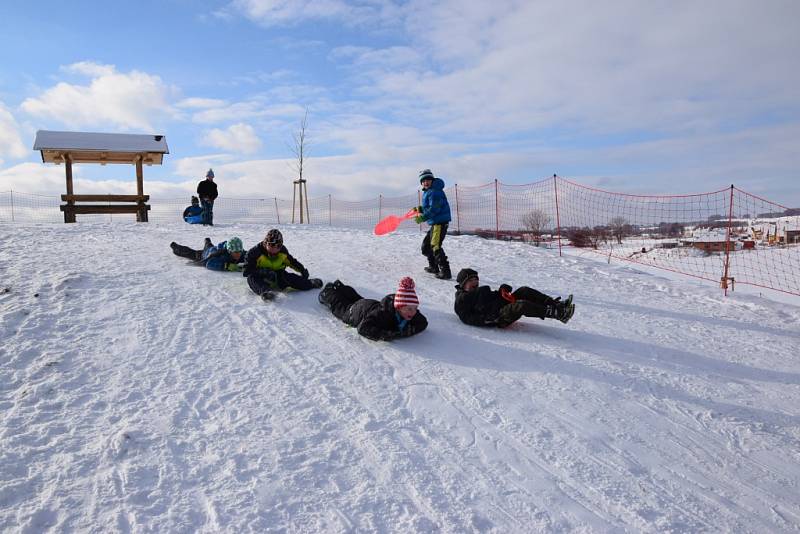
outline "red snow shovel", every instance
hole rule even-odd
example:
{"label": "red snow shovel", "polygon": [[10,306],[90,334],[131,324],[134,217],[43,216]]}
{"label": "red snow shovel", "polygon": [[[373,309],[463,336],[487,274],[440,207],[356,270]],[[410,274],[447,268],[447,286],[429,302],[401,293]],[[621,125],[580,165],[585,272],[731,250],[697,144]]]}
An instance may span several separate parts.
{"label": "red snow shovel", "polygon": [[415,217],[418,213],[416,208],[412,208],[407,213],[402,216],[390,215],[378,222],[374,228],[374,235],[384,235],[395,231],[403,221]]}

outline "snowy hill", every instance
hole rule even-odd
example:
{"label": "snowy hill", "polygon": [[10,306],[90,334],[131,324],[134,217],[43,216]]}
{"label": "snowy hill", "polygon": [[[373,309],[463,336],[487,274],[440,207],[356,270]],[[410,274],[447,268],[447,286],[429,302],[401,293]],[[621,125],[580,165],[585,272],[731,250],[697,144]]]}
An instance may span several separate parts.
{"label": "snowy hill", "polygon": [[0,531],[197,532],[417,532],[796,531],[800,524],[800,307],[735,293],[725,298],[717,288],[689,280],[675,280],[521,244],[451,236],[444,242],[455,271],[469,265],[480,271],[482,284],[527,284],[555,296],[574,293],[578,311],[569,325],[526,318],[507,330],[479,329],[461,324],[452,311],[454,285],[422,274],[421,234],[410,232],[377,238],[362,230],[282,226],[288,249],[316,275],[329,282],[338,277],[374,299],[394,290],[401,275],[414,275],[429,329],[418,336],[390,343],[366,341],[317,303],[317,291],[287,294],[266,305],[251,293],[240,274],[211,272],[171,255],[169,241],[199,247],[206,234],[216,242],[238,234],[249,248],[268,228],[252,225],[203,227],[81,223],[74,225],[0,225],[0,309]]}

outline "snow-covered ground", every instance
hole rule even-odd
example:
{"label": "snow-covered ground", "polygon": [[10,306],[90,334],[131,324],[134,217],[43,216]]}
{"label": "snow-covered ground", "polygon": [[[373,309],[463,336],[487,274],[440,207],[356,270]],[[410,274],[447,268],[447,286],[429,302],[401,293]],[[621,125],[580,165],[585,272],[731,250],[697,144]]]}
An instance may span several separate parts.
{"label": "snow-covered ground", "polygon": [[170,240],[199,247],[205,234],[216,242],[238,234],[249,247],[269,228],[254,225],[190,226],[123,223],[0,224],[0,532],[193,532],[609,532],[797,532],[800,521],[800,306],[733,292],[727,298],[714,285],[638,271],[634,265],[608,264],[522,244],[452,236],[444,242],[455,271],[469,265],[480,271],[483,283],[529,284],[552,295],[575,294],[577,313],[569,325],[526,318],[505,331],[462,325],[452,311],[454,285],[422,274],[421,233],[407,232],[377,238],[362,230],[282,226],[289,250],[323,280],[343,279],[371,298],[393,291],[400,276],[414,275],[429,329],[418,336],[390,343],[363,340],[317,303],[317,291],[289,293],[268,304],[253,296],[240,274],[211,272],[171,255]]}

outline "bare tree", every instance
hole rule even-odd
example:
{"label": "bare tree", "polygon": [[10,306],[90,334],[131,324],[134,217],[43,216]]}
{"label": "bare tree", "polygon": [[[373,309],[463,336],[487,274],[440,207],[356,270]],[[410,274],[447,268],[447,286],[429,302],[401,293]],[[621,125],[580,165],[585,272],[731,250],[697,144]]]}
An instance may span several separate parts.
{"label": "bare tree", "polygon": [[524,226],[532,235],[535,245],[539,246],[541,239],[541,235],[546,228],[551,224],[551,216],[543,210],[539,209],[534,209],[523,216],[522,222]]}
{"label": "bare tree", "polygon": [[621,244],[623,238],[630,234],[631,227],[628,220],[620,216],[616,216],[611,219],[609,223],[609,227],[613,236],[616,237],[618,244]]}
{"label": "bare tree", "polygon": [[[293,204],[292,223],[294,223],[295,205],[295,190],[299,188],[299,216],[301,225],[304,221],[304,209],[305,207],[306,221],[310,223],[310,217],[308,211],[308,195],[306,181],[303,176],[305,158],[308,154],[308,140],[307,127],[308,109],[306,108],[298,131],[294,132],[292,135],[293,144],[290,148],[295,156],[294,162],[291,166],[297,174],[299,178],[293,182]],[[304,202],[304,192],[305,194],[305,205]]]}

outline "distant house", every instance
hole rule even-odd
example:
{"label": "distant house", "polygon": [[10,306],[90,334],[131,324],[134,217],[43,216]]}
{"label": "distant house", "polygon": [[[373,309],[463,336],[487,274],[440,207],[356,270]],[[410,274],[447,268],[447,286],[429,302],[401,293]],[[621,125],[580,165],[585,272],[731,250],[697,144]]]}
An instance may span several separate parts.
{"label": "distant house", "polygon": [[702,250],[707,253],[718,252],[724,252],[728,250],[735,250],[735,242],[730,242],[730,248],[728,249],[727,246],[728,241],[726,235],[721,232],[709,232],[696,236],[690,243],[692,247]]}
{"label": "distant house", "polygon": [[785,244],[796,244],[800,243],[800,223],[792,225],[787,225],[784,229]]}

